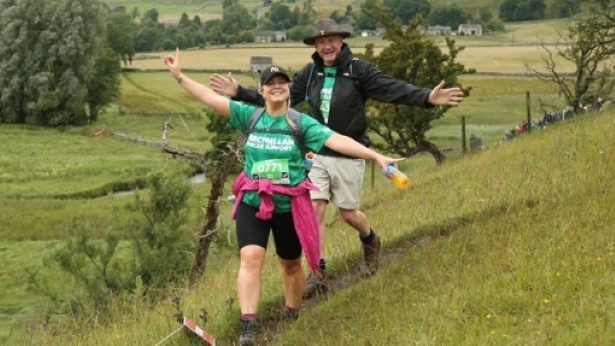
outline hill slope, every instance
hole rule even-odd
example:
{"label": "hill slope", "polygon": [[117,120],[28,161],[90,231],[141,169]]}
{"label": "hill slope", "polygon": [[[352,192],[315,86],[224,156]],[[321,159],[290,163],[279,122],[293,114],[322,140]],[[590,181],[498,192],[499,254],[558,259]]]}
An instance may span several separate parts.
{"label": "hill slope", "polygon": [[[615,145],[611,137],[615,129],[615,110],[611,109],[599,115],[586,115],[464,158],[450,161],[442,167],[416,169],[410,173],[413,183],[408,190],[397,190],[385,179],[379,180],[374,190],[366,190],[365,210],[370,217],[371,224],[385,238],[382,269],[372,278],[360,281],[354,275],[359,259],[357,236],[338,221],[333,219],[326,252],[330,262],[333,290],[331,296],[308,300],[302,318],[293,323],[279,324],[275,313],[282,302],[278,268],[270,250],[264,274],[263,295],[260,318],[266,327],[261,344],[282,345],[406,345],[410,344],[451,345],[553,344],[562,345],[612,344],[615,340],[615,296],[611,293],[615,275],[615,244],[612,233],[615,222]],[[195,319],[200,308],[209,312],[209,322],[201,324],[219,338],[221,344],[229,344],[236,338],[238,313],[234,299],[234,286],[237,257],[221,255],[213,259],[200,287],[182,296],[182,312]],[[119,315],[111,325],[91,329],[78,337],[68,333],[55,336],[45,334],[42,344],[109,345],[152,345],[176,329],[171,304],[162,304],[152,311],[139,310]],[[167,340],[166,345],[200,344],[181,334]]]}

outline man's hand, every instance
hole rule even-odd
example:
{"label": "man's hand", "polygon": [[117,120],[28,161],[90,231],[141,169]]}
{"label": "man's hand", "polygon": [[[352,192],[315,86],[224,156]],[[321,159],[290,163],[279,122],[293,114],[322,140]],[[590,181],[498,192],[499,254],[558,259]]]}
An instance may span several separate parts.
{"label": "man's hand", "polygon": [[225,95],[229,97],[236,97],[237,95],[238,84],[236,80],[229,71],[228,77],[225,77],[216,73],[210,77],[210,86],[213,90],[217,92]]}
{"label": "man's hand", "polygon": [[431,92],[428,99],[429,103],[435,106],[458,106],[460,102],[462,102],[464,98],[464,94],[463,90],[458,87],[444,89],[445,82],[443,81],[435,87]]}

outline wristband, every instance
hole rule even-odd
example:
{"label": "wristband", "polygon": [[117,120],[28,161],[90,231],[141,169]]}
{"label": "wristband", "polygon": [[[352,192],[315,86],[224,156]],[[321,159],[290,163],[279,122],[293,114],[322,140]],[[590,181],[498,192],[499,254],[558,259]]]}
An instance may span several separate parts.
{"label": "wristband", "polygon": [[180,84],[182,83],[184,77],[183,73],[181,73],[177,80],[177,83]]}

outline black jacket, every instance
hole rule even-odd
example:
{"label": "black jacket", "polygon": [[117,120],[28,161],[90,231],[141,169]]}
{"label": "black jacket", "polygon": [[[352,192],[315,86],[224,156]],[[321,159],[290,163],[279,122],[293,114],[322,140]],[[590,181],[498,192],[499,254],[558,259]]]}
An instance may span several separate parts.
{"label": "black jacket", "polygon": [[[337,59],[337,73],[333,89],[328,122],[327,126],[339,134],[346,135],[367,146],[369,145],[369,138],[367,134],[367,120],[365,112],[365,103],[369,98],[383,102],[428,107],[432,106],[427,102],[431,89],[419,88],[406,82],[389,77],[377,69],[372,62],[354,58],[349,47],[344,43]],[[309,115],[324,124],[324,119],[320,109],[321,90],[324,82],[324,63],[316,51],[312,56],[314,63],[309,63],[296,73],[293,79],[291,89],[291,107],[305,100],[309,106]],[[241,101],[263,105],[264,101],[261,95],[255,90],[249,90],[239,86],[235,99]],[[325,147],[318,153],[322,155],[339,156],[345,156]]]}

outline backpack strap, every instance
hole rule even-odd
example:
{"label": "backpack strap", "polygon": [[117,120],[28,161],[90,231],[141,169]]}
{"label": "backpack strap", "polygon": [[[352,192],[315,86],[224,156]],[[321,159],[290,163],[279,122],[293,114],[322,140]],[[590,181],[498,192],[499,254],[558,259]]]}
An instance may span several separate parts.
{"label": "backpack strap", "polygon": [[275,133],[291,135],[295,141],[295,145],[299,148],[302,153],[306,151],[306,150],[303,144],[304,140],[302,131],[301,126],[301,113],[291,108],[289,109],[288,113],[288,117],[294,126],[294,127],[287,130],[269,129],[270,128],[260,129],[256,129],[255,126],[258,121],[265,111],[265,107],[260,107],[255,109],[248,119],[247,128],[246,134],[248,135],[254,132]]}
{"label": "backpack strap", "polygon": [[311,64],[310,72],[309,74],[306,86],[304,101],[308,102],[310,100],[309,91],[310,86],[312,78],[312,76],[316,68],[316,64],[312,63]]}

